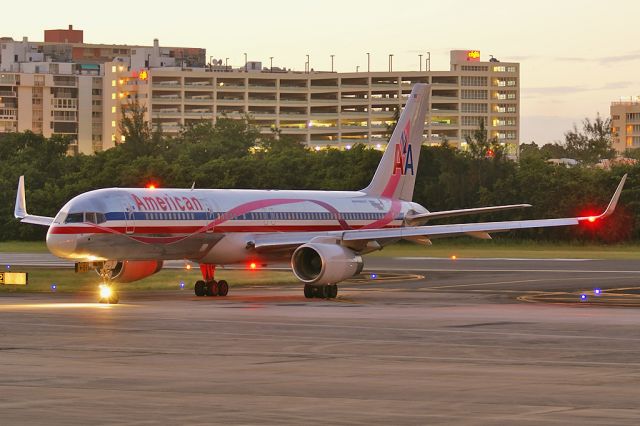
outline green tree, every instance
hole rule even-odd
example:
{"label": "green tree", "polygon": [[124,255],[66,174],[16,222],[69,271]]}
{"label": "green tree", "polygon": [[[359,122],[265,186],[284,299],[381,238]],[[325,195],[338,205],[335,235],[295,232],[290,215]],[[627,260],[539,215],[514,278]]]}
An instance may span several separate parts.
{"label": "green tree", "polygon": [[615,158],[616,153],[612,146],[611,122],[610,118],[602,119],[598,113],[594,121],[586,117],[582,122],[582,128],[578,130],[578,126],[574,124],[573,129],[565,133],[565,139],[567,154],[571,157],[585,164],[594,164],[603,159],[608,159]]}
{"label": "green tree", "polygon": [[488,138],[488,132],[485,126],[484,120],[480,119],[479,128],[474,132],[472,136],[466,136],[465,140],[468,146],[468,152],[471,157],[476,159],[491,158],[498,160],[504,158],[504,147],[499,144],[496,137],[492,138]]}

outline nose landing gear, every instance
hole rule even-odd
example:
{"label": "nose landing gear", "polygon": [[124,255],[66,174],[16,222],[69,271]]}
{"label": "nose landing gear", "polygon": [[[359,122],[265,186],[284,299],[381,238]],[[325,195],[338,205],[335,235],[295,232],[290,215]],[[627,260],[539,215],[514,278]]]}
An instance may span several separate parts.
{"label": "nose landing gear", "polygon": [[113,304],[119,303],[119,295],[117,291],[114,287],[111,282],[111,277],[113,268],[110,268],[111,264],[109,262],[105,262],[98,272],[102,279],[103,283],[99,287],[99,294],[98,303]]}
{"label": "nose landing gear", "polygon": [[214,279],[215,269],[215,265],[207,264],[200,264],[200,267],[204,280],[200,280],[195,283],[194,289],[195,295],[200,297],[205,296],[227,296],[229,289],[227,281],[223,280],[217,281]]}

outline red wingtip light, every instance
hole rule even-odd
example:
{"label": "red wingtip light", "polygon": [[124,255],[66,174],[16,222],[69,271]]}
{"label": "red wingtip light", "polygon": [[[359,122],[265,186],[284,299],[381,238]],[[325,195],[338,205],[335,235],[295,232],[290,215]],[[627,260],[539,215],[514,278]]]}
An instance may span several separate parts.
{"label": "red wingtip light", "polygon": [[594,223],[595,222],[597,218],[594,216],[590,216],[586,219],[591,223]]}
{"label": "red wingtip light", "polygon": [[146,188],[149,189],[156,189],[156,185],[152,183],[150,183],[146,185]]}

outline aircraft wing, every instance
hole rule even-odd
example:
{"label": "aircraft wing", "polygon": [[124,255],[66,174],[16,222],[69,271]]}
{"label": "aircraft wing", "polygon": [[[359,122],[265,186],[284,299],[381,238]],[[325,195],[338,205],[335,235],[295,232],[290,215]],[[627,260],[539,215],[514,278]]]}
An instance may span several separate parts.
{"label": "aircraft wing", "polygon": [[419,237],[427,239],[449,237],[463,235],[484,235],[493,232],[500,232],[519,229],[523,229],[577,225],[583,222],[594,222],[609,216],[614,212],[627,177],[626,173],[621,180],[609,204],[603,213],[597,216],[550,219],[492,222],[402,227],[398,228],[337,231],[325,233],[265,234],[259,235],[248,245],[258,251],[290,250],[309,242],[316,237],[325,236],[334,238],[338,242],[346,246],[363,248],[370,244],[382,246],[385,242],[403,239],[415,239]]}
{"label": "aircraft wing", "polygon": [[493,206],[487,207],[463,209],[423,213],[411,215],[407,215],[405,219],[407,224],[410,226],[420,225],[425,223],[430,220],[449,217],[453,217],[477,214],[509,210],[531,207],[531,204],[516,204],[514,205]]}
{"label": "aircraft wing", "polygon": [[20,176],[19,181],[18,189],[16,197],[16,202],[15,206],[14,215],[16,218],[21,219],[21,222],[39,225],[44,226],[50,226],[53,222],[54,218],[50,217],[31,215],[27,213],[26,206],[26,202],[24,180],[24,176]]}

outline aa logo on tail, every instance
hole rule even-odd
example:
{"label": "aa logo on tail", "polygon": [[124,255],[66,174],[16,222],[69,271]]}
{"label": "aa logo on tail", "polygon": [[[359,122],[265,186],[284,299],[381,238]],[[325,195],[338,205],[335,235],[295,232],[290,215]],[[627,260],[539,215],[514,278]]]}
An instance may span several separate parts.
{"label": "aa logo on tail", "polygon": [[400,142],[397,142],[395,146],[393,173],[394,176],[399,173],[404,176],[409,170],[411,175],[414,175],[413,157],[411,144],[409,143],[410,131],[410,122],[408,122],[400,137]]}

